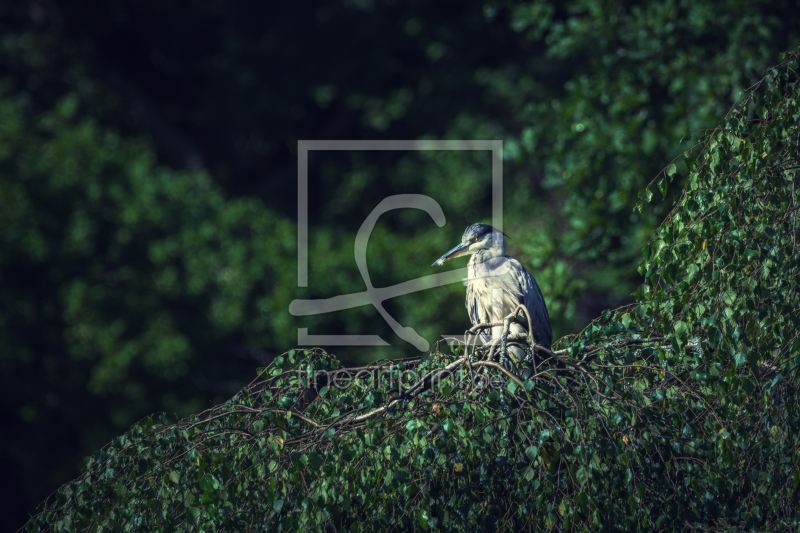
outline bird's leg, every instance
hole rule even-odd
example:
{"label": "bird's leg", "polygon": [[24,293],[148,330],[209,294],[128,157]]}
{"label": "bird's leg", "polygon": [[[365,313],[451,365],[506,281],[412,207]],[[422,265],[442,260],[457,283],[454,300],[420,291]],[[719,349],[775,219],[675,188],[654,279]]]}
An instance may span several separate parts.
{"label": "bird's leg", "polygon": [[[513,315],[517,322],[524,327],[527,325],[527,345],[525,349],[525,355],[520,362],[529,363],[533,370],[527,369],[523,369],[522,374],[523,378],[527,379],[531,375],[535,375],[537,372],[536,355],[536,345],[534,341],[536,337],[534,331],[530,314],[527,308],[522,305],[518,305],[514,311]],[[520,310],[525,315],[527,324],[523,323],[519,317]]]}
{"label": "bird's leg", "polygon": [[491,348],[488,355],[487,360],[491,361],[495,361],[495,353],[497,349],[498,345],[500,345],[500,355],[505,352],[505,347],[508,334],[512,317],[510,316],[506,316],[502,323],[503,328],[499,339],[493,338]]}
{"label": "bird's leg", "polygon": [[517,315],[518,309],[514,312],[506,317],[504,330],[500,340],[501,344],[500,363],[508,370],[517,375],[525,371],[520,367],[530,360],[528,343],[517,343],[521,340],[528,340],[528,334],[516,333],[512,334],[511,329],[512,324],[518,324],[524,329],[525,326]]}
{"label": "bird's leg", "polygon": [[508,316],[504,320],[503,328],[501,336],[501,357],[507,353],[507,340],[511,325],[515,318],[513,314]]}
{"label": "bird's leg", "polygon": [[[519,311],[523,312],[527,320],[527,331],[529,336],[529,343],[533,344],[534,337],[531,317],[530,314],[525,306],[521,304],[517,306],[512,314],[514,318],[518,320],[518,315]],[[525,328],[526,324],[518,322]]]}

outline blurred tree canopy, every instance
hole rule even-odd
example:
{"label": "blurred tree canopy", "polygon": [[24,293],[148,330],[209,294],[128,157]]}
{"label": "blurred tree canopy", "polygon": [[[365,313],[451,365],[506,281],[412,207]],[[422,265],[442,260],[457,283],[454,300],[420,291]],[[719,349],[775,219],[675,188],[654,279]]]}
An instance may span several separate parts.
{"label": "blurred tree canopy", "polygon": [[[704,128],[713,128],[743,90],[760,78],[779,53],[798,44],[798,2],[737,1],[620,3],[591,0],[563,2],[423,2],[355,1],[248,5],[205,2],[192,7],[164,2],[66,2],[0,4],[0,312],[2,410],[8,427],[0,449],[0,464],[13,480],[5,485],[3,527],[15,529],[38,501],[77,471],[78,459],[150,412],[163,409],[189,415],[236,390],[255,368],[296,342],[296,327],[308,327],[311,333],[380,333],[392,347],[339,353],[347,361],[412,354],[370,307],[297,320],[287,312],[293,298],[334,296],[364,289],[352,259],[353,236],[366,215],[387,195],[408,192],[430,195],[443,206],[449,224],[440,230],[421,212],[386,214],[374,231],[367,257],[376,287],[431,274],[429,263],[455,242],[468,223],[491,218],[490,158],[484,153],[318,153],[310,158],[310,288],[296,289],[296,140],[301,139],[504,139],[504,225],[512,240],[511,252],[529,266],[545,293],[557,336],[578,331],[603,310],[627,302],[641,280],[635,269],[639,250],[675,202],[688,174],[681,160],[663,182],[666,199],[639,216],[631,211],[646,184]],[[407,295],[386,304],[393,317],[430,339],[465,329],[461,286]]]}

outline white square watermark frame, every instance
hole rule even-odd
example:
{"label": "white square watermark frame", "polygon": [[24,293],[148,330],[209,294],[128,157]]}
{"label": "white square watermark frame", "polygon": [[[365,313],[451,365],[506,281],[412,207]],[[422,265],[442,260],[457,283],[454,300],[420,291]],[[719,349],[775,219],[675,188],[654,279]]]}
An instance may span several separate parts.
{"label": "white square watermark frame", "polygon": [[[294,300],[290,306],[290,313],[296,316],[305,316],[331,312],[363,305],[373,305],[379,312],[398,336],[425,352],[430,345],[411,328],[401,326],[383,309],[382,302],[393,297],[461,281],[466,277],[466,268],[439,273],[383,288],[372,287],[366,264],[366,243],[379,215],[391,209],[414,208],[426,210],[440,227],[444,225],[445,219],[441,208],[436,200],[423,195],[396,195],[385,199],[376,207],[362,226],[356,239],[356,262],[366,285],[366,291],[358,293],[317,300]],[[297,245],[298,257],[297,284],[299,288],[308,286],[308,188],[309,184],[308,163],[310,151],[491,151],[491,193],[492,225],[502,232],[503,208],[503,140],[299,140],[298,145],[298,224]],[[387,342],[377,335],[314,335],[308,333],[308,328],[298,328],[298,346],[388,346]],[[442,335],[463,339],[463,335]]]}

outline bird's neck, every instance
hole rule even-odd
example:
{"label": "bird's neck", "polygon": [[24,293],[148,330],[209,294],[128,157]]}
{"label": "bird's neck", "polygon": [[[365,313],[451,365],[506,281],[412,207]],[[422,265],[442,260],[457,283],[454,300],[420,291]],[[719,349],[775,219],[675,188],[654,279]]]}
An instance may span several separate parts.
{"label": "bird's neck", "polygon": [[474,253],[470,259],[469,263],[473,265],[484,263],[488,261],[496,258],[505,256],[505,247],[491,247],[493,248],[483,249],[478,251]]}

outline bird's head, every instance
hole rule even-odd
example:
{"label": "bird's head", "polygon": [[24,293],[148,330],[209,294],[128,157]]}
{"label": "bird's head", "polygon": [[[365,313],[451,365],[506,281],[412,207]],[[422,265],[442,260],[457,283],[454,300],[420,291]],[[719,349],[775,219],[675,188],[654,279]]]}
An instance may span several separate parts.
{"label": "bird's head", "polygon": [[501,255],[505,253],[505,234],[492,226],[485,224],[477,223],[470,226],[465,230],[460,243],[434,262],[432,266],[438,266],[451,259],[464,255],[470,255],[482,250],[494,249]]}

